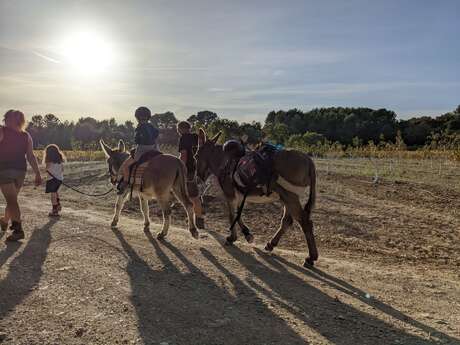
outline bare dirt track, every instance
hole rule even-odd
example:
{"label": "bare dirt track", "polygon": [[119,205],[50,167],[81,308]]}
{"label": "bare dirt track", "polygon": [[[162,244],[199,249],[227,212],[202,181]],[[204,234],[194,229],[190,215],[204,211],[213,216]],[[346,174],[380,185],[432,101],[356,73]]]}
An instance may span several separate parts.
{"label": "bare dirt track", "polygon": [[[194,240],[184,229],[184,212],[178,205],[174,209],[172,222],[180,228],[171,228],[168,240],[160,242],[154,239],[160,225],[152,226],[152,235],[143,234],[136,203],[129,204],[117,230],[109,227],[113,199],[91,199],[67,192],[63,195],[64,211],[60,220],[48,220],[49,202],[43,193],[27,185],[21,196],[27,239],[21,244],[0,245],[0,344],[255,344],[460,344],[460,241],[460,196],[456,192],[427,185],[385,181],[376,188],[364,177],[319,173],[319,195],[315,217],[320,259],[316,268],[308,270],[301,267],[306,249],[301,230],[292,228],[272,255],[261,250],[277,226],[281,212],[280,205],[249,205],[244,216],[255,231],[257,245],[250,246],[240,241],[233,247],[221,246],[228,226],[223,206],[215,190],[210,194],[207,215],[208,231],[202,231],[200,240]],[[71,164],[67,170],[67,180],[77,183],[83,175],[89,191],[101,191],[106,188],[105,177],[99,176],[105,167],[102,163]],[[152,220],[158,224],[157,208],[152,204]]]}

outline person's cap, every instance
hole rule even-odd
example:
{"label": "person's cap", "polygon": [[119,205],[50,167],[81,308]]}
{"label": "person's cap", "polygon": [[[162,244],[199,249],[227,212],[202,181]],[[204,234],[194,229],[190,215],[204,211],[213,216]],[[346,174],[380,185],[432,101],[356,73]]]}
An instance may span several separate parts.
{"label": "person's cap", "polygon": [[150,119],[151,115],[151,110],[144,106],[140,106],[142,107],[137,108],[135,112],[135,117],[139,120],[146,120]]}

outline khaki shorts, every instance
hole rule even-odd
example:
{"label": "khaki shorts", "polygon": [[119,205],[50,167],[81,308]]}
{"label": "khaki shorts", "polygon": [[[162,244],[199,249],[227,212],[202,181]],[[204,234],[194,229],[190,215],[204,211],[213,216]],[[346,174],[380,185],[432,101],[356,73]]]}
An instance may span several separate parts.
{"label": "khaki shorts", "polygon": [[12,183],[14,183],[18,189],[19,188],[23,185],[25,179],[26,173],[25,171],[13,169],[8,169],[4,170],[0,170],[0,185],[4,185]]}
{"label": "khaki shorts", "polygon": [[199,196],[199,192],[197,182],[196,176],[192,178],[187,178],[187,180],[186,185],[188,194],[190,198],[195,198]]}

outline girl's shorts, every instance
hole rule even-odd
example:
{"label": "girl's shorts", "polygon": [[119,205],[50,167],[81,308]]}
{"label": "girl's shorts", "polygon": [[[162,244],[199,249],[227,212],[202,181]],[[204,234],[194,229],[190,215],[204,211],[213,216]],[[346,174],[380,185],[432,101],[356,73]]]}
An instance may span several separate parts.
{"label": "girl's shorts", "polygon": [[62,183],[63,182],[55,178],[51,178],[53,179],[47,180],[46,184],[46,188],[45,193],[54,193],[58,192],[59,189]]}

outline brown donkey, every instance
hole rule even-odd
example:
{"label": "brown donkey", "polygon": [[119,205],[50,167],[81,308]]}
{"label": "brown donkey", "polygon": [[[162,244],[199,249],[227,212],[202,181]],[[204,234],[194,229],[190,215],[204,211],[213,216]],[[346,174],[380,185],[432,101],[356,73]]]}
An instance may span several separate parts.
{"label": "brown donkey", "polygon": [[[166,154],[161,154],[151,159],[143,175],[143,185],[142,192],[133,191],[138,194],[141,210],[144,217],[144,232],[150,231],[150,224],[148,200],[155,199],[157,200],[162,211],[163,217],[163,225],[162,230],[156,237],[162,239],[167,236],[169,228],[171,215],[170,203],[171,191],[185,208],[188,219],[189,230],[194,238],[198,238],[198,234],[193,217],[193,207],[186,190],[186,174],[185,167],[181,160],[174,156]],[[125,160],[129,157],[129,153],[125,149],[125,144],[121,139],[117,149],[113,149],[108,146],[101,140],[100,144],[106,156],[112,184],[116,183],[120,167]],[[112,222],[112,227],[116,227],[119,220],[120,213],[127,198],[130,193],[130,188],[126,188],[125,194],[117,196],[114,216]]]}
{"label": "brown donkey", "polygon": [[[293,150],[282,150],[275,153],[274,160],[274,174],[276,178],[270,186],[272,192],[269,197],[261,195],[260,191],[255,191],[247,196],[247,201],[255,203],[270,203],[280,199],[284,206],[284,212],[280,226],[276,233],[266,245],[265,249],[271,251],[277,246],[281,237],[292,224],[294,219],[299,223],[305,235],[310,255],[305,260],[304,266],[313,265],[318,258],[318,253],[313,232],[313,224],[311,220],[311,215],[316,196],[316,171],[314,163],[309,156],[301,152]],[[204,130],[200,128],[199,135],[199,147],[196,155],[198,176],[204,181],[212,174],[219,177],[219,183],[225,197],[228,207],[230,223],[234,220],[236,209],[240,204],[244,196],[235,188],[232,176],[228,173],[222,176],[223,168],[225,164],[225,157],[221,145],[216,144],[219,134],[209,140]],[[248,228],[240,218],[238,223],[247,241],[252,243],[253,237]],[[309,199],[305,206],[301,207],[300,198],[305,193],[309,185]],[[227,240],[227,244],[232,244],[237,238],[235,226]]]}

